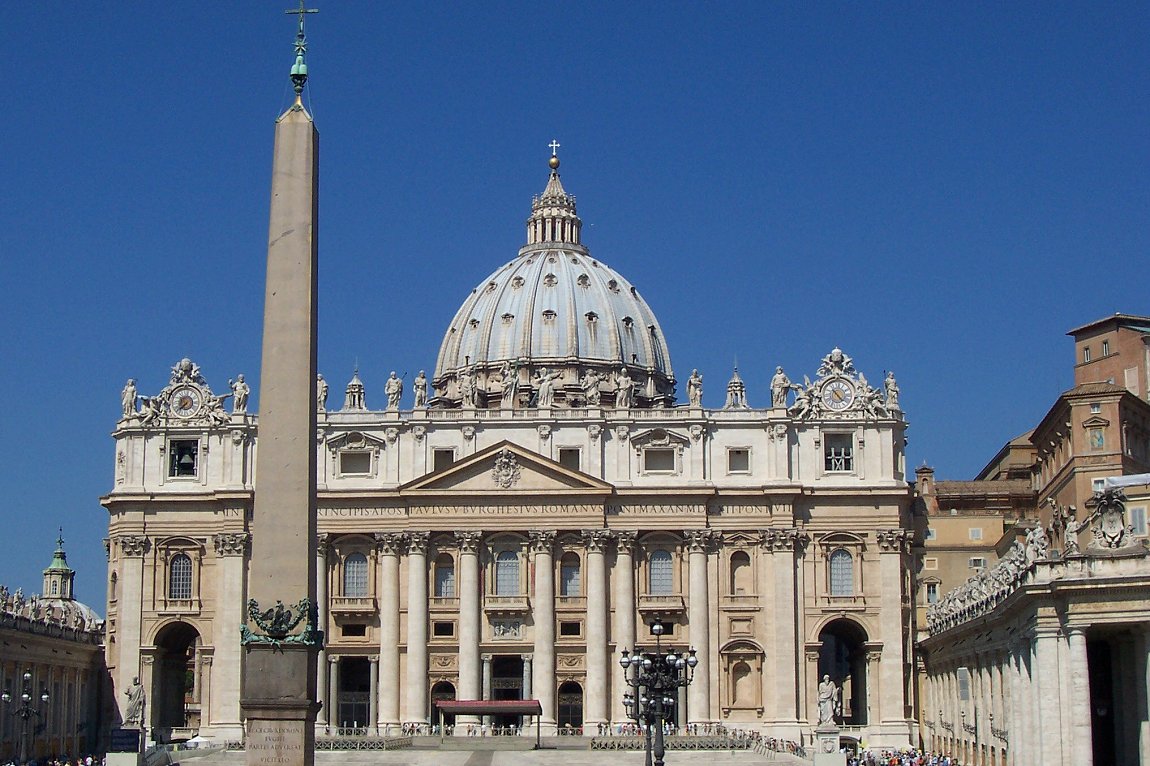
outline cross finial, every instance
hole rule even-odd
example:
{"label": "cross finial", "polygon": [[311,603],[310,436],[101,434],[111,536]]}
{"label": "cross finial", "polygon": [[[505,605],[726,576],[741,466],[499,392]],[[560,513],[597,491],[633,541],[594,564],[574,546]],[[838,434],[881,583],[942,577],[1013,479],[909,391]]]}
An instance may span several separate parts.
{"label": "cross finial", "polygon": [[307,79],[307,69],[305,58],[307,48],[304,30],[304,19],[306,14],[318,13],[319,9],[309,9],[305,7],[305,0],[300,0],[299,8],[286,10],[285,14],[299,14],[299,25],[294,46],[296,54],[296,60],[291,70],[291,78],[298,100]]}
{"label": "cross finial", "polygon": [[553,157],[557,156],[557,150],[561,145],[557,140],[553,139],[551,143],[548,145],[550,149],[551,147]]}

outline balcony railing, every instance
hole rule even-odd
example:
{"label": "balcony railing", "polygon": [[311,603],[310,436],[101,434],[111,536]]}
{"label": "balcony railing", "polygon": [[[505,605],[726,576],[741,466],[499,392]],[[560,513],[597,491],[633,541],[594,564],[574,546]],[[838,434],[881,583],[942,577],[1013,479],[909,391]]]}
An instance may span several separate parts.
{"label": "balcony railing", "polygon": [[720,603],[722,607],[742,607],[749,608],[758,606],[758,596],[753,594],[737,594],[735,595],[724,595],[720,597]]}
{"label": "balcony railing", "polygon": [[459,599],[456,597],[433,597],[429,599],[431,610],[458,610],[459,606]]}
{"label": "balcony railing", "polygon": [[359,597],[335,596],[330,599],[330,609],[333,613],[350,614],[357,614],[374,613],[376,609],[375,599],[371,597]]}
{"label": "balcony railing", "polygon": [[639,596],[639,612],[644,613],[673,613],[685,611],[685,603],[682,595],[660,595],[644,594]]}
{"label": "balcony railing", "polygon": [[484,606],[486,612],[491,613],[516,613],[529,611],[529,601],[527,595],[489,595],[485,597]]}
{"label": "balcony railing", "polygon": [[558,596],[556,605],[558,609],[574,609],[583,610],[586,606],[586,597],[582,596]]}

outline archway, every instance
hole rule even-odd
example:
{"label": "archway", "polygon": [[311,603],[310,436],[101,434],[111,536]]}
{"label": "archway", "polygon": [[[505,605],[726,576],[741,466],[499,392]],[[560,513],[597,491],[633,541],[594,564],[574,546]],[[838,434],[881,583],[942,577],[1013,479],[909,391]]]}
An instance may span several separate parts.
{"label": "archway", "polygon": [[339,661],[338,697],[336,706],[338,727],[344,729],[355,729],[374,726],[375,722],[370,720],[370,699],[372,692],[370,684],[370,660],[366,657],[353,657],[341,657]]}
{"label": "archway", "polygon": [[840,687],[841,719],[836,719],[844,725],[858,726],[866,725],[868,720],[867,699],[867,673],[866,654],[864,646],[868,639],[865,631],[859,624],[848,619],[836,619],[825,626],[819,633],[820,645],[818,667],[818,678],[828,675]]}
{"label": "archway", "polygon": [[[438,712],[436,708],[435,703],[439,701],[456,700],[456,690],[454,685],[447,681],[439,681],[434,684],[431,689],[430,699],[431,703],[430,714],[430,720],[437,725],[437,718]],[[453,727],[455,723],[455,713],[442,713],[443,719],[443,723],[445,727]]]}
{"label": "archway", "polygon": [[200,636],[197,630],[188,623],[176,622],[163,627],[156,636],[154,643],[156,648],[150,700],[151,707],[150,718],[158,740],[170,741],[190,738],[199,727],[197,680],[196,654],[200,644]]}
{"label": "archway", "polygon": [[583,690],[579,683],[568,681],[561,684],[558,689],[557,723],[560,733],[565,731],[580,732],[583,724]]}

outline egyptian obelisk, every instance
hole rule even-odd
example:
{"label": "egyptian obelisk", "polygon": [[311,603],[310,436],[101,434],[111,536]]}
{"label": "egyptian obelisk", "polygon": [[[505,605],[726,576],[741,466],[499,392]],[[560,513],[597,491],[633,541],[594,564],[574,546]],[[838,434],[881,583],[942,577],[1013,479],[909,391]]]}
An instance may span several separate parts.
{"label": "egyptian obelisk", "polygon": [[316,590],[316,381],[318,170],[318,134],[301,98],[307,77],[303,3],[299,12],[295,63],[290,74],[297,94],[294,104],[277,119],[275,130],[259,404],[259,416],[249,589],[248,621],[242,630],[244,649],[244,684],[241,703],[246,720],[246,763],[252,765],[311,766],[314,762],[314,724],[318,707],[316,700],[316,664],[322,636],[314,622]]}

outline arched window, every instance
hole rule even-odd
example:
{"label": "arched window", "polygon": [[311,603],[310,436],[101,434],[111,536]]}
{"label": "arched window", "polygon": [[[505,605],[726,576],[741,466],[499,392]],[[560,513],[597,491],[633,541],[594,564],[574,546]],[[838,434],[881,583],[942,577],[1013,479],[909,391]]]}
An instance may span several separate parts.
{"label": "arched window", "polygon": [[650,595],[670,595],[674,593],[672,555],[664,550],[656,550],[649,556],[649,573],[648,590]]}
{"label": "arched window", "polygon": [[567,553],[562,557],[560,565],[560,596],[581,596],[581,573],[579,556],[573,553]]}
{"label": "arched window", "polygon": [[519,558],[516,552],[509,551],[501,551],[496,558],[496,570],[495,595],[519,595],[520,591],[519,570]]}
{"label": "arched window", "polygon": [[854,595],[853,559],[850,553],[842,549],[838,549],[831,553],[829,560],[830,596],[850,596]]}
{"label": "arched window", "polygon": [[365,598],[368,594],[368,564],[367,557],[361,553],[352,553],[345,558],[344,569],[343,596]]}
{"label": "arched window", "polygon": [[435,597],[444,598],[455,598],[455,574],[454,561],[450,555],[445,553],[437,557],[435,564]]}
{"label": "arched window", "polygon": [[746,595],[754,592],[751,580],[751,564],[749,555],[743,551],[736,551],[730,556],[730,595]]}
{"label": "arched window", "polygon": [[179,600],[187,600],[192,598],[192,563],[190,557],[183,553],[179,553],[170,558],[169,567],[168,598]]}

